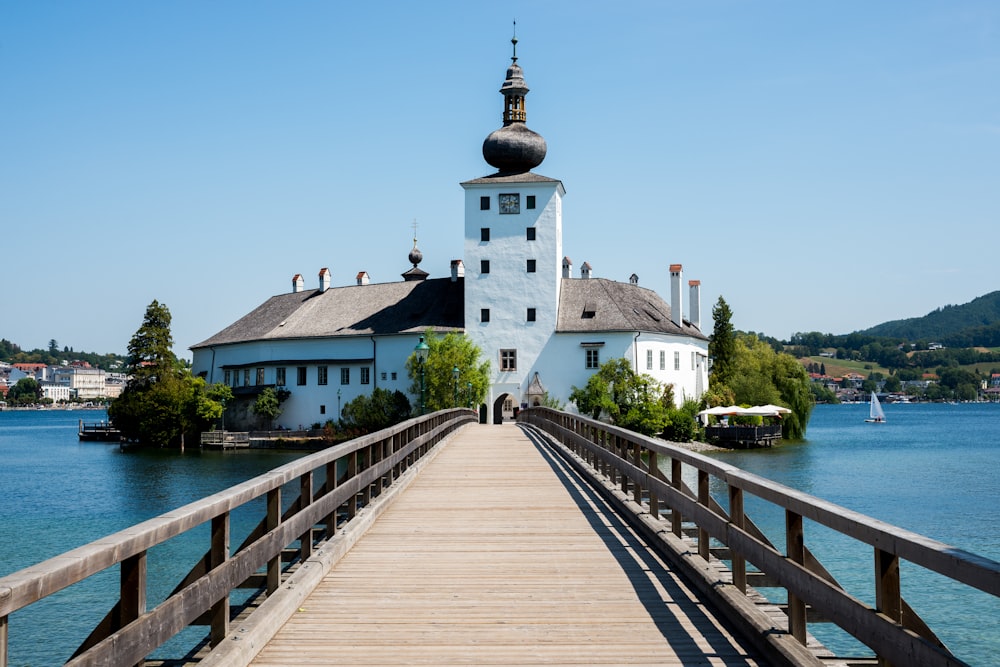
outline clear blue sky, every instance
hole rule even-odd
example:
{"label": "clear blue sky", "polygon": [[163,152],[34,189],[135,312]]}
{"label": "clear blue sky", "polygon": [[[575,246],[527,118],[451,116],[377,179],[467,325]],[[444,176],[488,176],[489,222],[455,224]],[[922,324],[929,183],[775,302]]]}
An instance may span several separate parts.
{"label": "clear blue sky", "polygon": [[845,333],[969,300],[999,288],[995,266],[1000,233],[1000,4],[990,0],[922,1],[486,2],[0,1],[0,336],[31,350],[53,339],[76,350],[122,353],[154,298],[171,309],[176,350],[181,355],[273,295],[289,291],[295,272],[313,289],[320,268],[330,267],[335,284],[350,284],[363,269],[377,282],[395,281],[406,268],[414,218],[427,272],[443,277],[462,252],[464,199],[458,182],[488,174],[480,143],[501,121],[500,87],[510,55],[511,21],[516,18],[520,62],[529,85],[527,125],[547,138],[549,156],[536,171],[565,183],[564,253],[600,276],[625,281],[631,273],[669,299],[668,264],[683,263],[685,278],[702,280],[703,329],[720,294],[730,303],[735,327],[784,338],[799,330]]}

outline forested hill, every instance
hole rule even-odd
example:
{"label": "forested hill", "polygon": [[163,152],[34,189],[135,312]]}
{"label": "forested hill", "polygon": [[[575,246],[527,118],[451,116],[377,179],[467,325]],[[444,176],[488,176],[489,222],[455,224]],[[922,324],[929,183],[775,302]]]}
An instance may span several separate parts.
{"label": "forested hill", "polygon": [[887,322],[858,333],[881,337],[901,338],[912,341],[938,342],[950,347],[960,347],[983,346],[991,347],[1000,346],[1000,291],[996,291],[961,305],[948,305],[937,309],[922,317]]}

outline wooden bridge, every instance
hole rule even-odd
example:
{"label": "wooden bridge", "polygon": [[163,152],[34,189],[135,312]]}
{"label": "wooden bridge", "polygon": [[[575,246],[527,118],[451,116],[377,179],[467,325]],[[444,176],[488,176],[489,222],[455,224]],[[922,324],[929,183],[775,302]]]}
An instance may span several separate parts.
{"label": "wooden bridge", "polygon": [[[962,665],[900,596],[899,561],[906,560],[994,596],[1000,596],[1000,564],[874,520],[693,453],[580,417],[536,407],[521,413],[522,425],[479,426],[470,410],[443,411],[300,459],[262,476],[0,580],[0,667],[7,667],[7,641],[18,632],[8,615],[78,581],[117,568],[121,585],[107,615],[68,663],[74,665],[188,664],[217,665],[465,664],[854,665],[876,662],[833,656],[810,637],[807,624],[823,616],[871,647],[881,665]],[[832,528],[872,548],[876,609],[859,601],[872,591],[846,592],[811,554],[804,540],[803,519]],[[212,528],[205,553],[165,601],[147,610],[146,552],[158,544],[206,523]],[[745,493],[785,509],[785,548],[776,549],[743,512]],[[260,523],[231,554],[229,515],[259,498],[267,500]],[[170,662],[146,660],[152,652],[189,626],[204,626],[202,637]],[[788,604],[773,606],[754,587],[784,587]],[[717,500],[709,492],[711,479],[724,482],[726,496]]]}

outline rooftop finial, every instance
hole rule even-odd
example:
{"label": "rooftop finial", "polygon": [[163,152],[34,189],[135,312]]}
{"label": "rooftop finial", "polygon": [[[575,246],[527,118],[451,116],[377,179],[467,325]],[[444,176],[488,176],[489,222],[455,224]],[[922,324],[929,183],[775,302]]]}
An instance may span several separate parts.
{"label": "rooftop finial", "polygon": [[516,19],[513,22],[513,35],[511,41],[513,47],[512,62],[516,63],[517,60],[516,49],[517,40],[516,35]]}
{"label": "rooftop finial", "polygon": [[415,218],[414,219],[412,225],[414,231],[413,234],[413,238],[414,248],[418,247],[417,246],[417,222]]}

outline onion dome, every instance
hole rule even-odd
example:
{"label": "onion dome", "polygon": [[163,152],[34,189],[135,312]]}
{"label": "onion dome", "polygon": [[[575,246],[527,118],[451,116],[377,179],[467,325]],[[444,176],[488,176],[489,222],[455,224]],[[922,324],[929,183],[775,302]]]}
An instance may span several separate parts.
{"label": "onion dome", "polygon": [[414,236],[413,243],[413,247],[408,254],[408,258],[413,267],[401,275],[405,281],[414,281],[425,280],[429,274],[418,267],[423,258],[422,252],[418,249],[416,236]]}
{"label": "onion dome", "polygon": [[522,69],[517,63],[516,48],[517,40],[515,36],[511,41],[513,45],[512,63],[507,71],[506,78],[499,92],[503,94],[505,102],[503,118],[503,127],[491,133],[483,143],[483,155],[487,162],[502,173],[521,173],[529,171],[540,164],[545,158],[547,147],[544,137],[526,127],[525,98],[529,90],[525,82]]}

